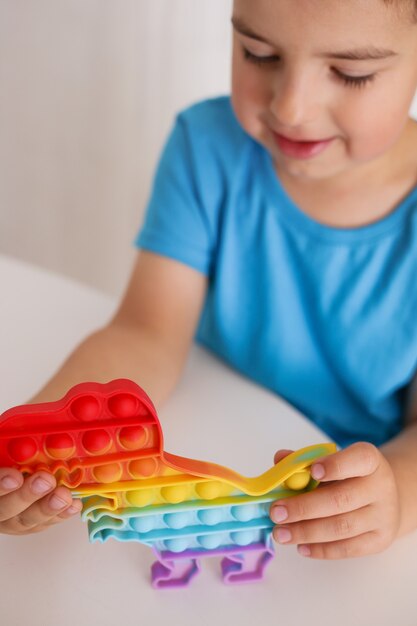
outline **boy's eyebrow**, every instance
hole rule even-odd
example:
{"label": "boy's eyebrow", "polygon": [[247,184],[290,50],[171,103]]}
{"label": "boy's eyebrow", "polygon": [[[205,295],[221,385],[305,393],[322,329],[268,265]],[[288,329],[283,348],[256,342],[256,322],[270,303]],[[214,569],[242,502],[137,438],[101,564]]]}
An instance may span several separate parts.
{"label": "boy's eyebrow", "polygon": [[[316,55],[322,58],[331,58],[347,60],[369,60],[382,59],[394,56],[398,56],[398,54],[392,50],[371,46],[369,47],[335,52],[327,51],[321,51]],[[272,42],[252,31],[250,27],[246,26],[242,20],[233,16],[231,20],[235,30],[244,35],[251,38],[268,44],[274,46],[273,42]]]}
{"label": "boy's eyebrow", "polygon": [[359,48],[350,50],[334,52],[329,52],[323,51],[318,54],[319,57],[324,58],[331,58],[351,60],[370,60],[383,59],[394,56],[398,56],[398,53],[388,49],[374,47],[374,45],[366,48]]}

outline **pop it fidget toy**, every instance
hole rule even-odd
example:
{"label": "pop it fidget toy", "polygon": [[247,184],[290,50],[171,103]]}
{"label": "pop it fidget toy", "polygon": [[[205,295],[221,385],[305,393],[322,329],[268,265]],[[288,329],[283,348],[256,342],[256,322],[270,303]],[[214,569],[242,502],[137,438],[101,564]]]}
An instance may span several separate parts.
{"label": "pop it fidget toy", "polygon": [[220,555],[223,580],[227,583],[249,582],[262,578],[265,567],[273,556],[272,529],[274,525],[269,516],[270,502],[314,489],[318,484],[310,475],[309,467],[316,459],[337,451],[335,444],[323,444],[307,447],[291,454],[259,476],[248,479],[227,468],[211,463],[180,457],[164,451],[162,430],[153,404],[144,391],[131,380],[121,379],[104,384],[84,383],[76,385],[60,401],[15,407],[0,415],[0,467],[14,467],[28,475],[40,470],[49,471],[55,476],[58,484],[67,486],[83,502],[82,519],[87,520],[90,541],[103,542],[111,538],[121,541],[138,541],[152,547],[157,557],[151,571],[152,585],[158,588],[186,586],[199,570],[201,558]]}

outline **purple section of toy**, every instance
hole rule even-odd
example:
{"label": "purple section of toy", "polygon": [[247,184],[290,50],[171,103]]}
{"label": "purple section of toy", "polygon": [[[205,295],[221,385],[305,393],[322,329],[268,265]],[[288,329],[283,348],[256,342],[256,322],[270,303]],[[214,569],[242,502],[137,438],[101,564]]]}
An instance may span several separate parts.
{"label": "purple section of toy", "polygon": [[167,551],[160,553],[155,549],[158,560],[152,566],[151,575],[154,588],[177,588],[187,586],[200,570],[200,559],[204,557],[223,556],[221,567],[223,581],[227,584],[237,584],[257,581],[263,578],[265,568],[274,555],[274,551],[270,534],[265,541],[241,547],[237,550],[237,546],[231,546],[208,551],[198,550],[187,550],[179,554]]}

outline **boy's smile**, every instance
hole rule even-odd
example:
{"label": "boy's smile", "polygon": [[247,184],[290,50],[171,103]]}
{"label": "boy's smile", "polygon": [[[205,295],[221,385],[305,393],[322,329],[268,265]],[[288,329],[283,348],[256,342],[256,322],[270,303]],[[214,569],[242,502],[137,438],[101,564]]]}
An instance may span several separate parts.
{"label": "boy's smile", "polygon": [[277,133],[273,133],[274,137],[279,149],[284,155],[298,159],[306,159],[314,157],[321,153],[330,145],[333,140],[332,138],[324,140],[311,140],[290,138]]}
{"label": "boy's smile", "polygon": [[232,20],[234,29],[232,76],[232,103],[237,117],[244,129],[270,152],[279,175],[307,187],[318,181],[325,185],[338,187],[341,180],[355,182],[378,178],[384,173],[400,172],[405,146],[409,147],[412,122],[409,117],[410,106],[417,87],[417,28],[410,11],[399,11],[397,6],[387,5],[381,0],[347,0],[343,2],[331,0],[235,0]]}

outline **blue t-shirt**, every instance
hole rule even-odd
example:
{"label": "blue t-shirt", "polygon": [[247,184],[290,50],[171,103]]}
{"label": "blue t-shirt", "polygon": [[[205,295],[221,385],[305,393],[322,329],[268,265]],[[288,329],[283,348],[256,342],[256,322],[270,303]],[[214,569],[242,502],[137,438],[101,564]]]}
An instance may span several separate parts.
{"label": "blue t-shirt", "polygon": [[280,395],[307,416],[342,447],[361,439],[379,445],[396,435],[402,429],[406,389],[417,367],[417,188],[413,189],[387,217],[367,226],[355,228],[334,228],[314,221],[296,206],[280,184],[269,153],[243,130],[236,119],[228,96],[196,103],[179,114],[158,166],[144,224],[135,241],[137,246],[176,259],[209,276],[209,286],[197,334],[199,341],[242,373]]}

